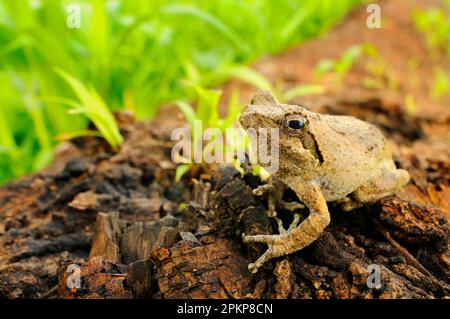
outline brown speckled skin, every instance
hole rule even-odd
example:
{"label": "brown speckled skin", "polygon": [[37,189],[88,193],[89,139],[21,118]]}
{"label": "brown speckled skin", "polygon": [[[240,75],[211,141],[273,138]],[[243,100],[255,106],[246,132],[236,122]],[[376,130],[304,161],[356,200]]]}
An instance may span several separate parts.
{"label": "brown speckled skin", "polygon": [[[409,175],[405,170],[397,169],[392,159],[385,139],[379,129],[370,124],[352,117],[344,116],[323,115],[311,112],[300,106],[277,103],[270,93],[259,90],[254,97],[251,104],[247,106],[239,119],[244,129],[279,128],[279,168],[272,177],[282,182],[293,190],[310,211],[309,217],[299,225],[291,225],[287,231],[280,227],[280,235],[269,235],[243,236],[244,243],[261,242],[268,244],[269,248],[255,263],[248,266],[253,273],[267,260],[297,251],[312,243],[329,223],[330,219],[326,202],[340,202],[344,210],[349,210],[378,200],[394,193],[409,181]],[[292,129],[286,126],[286,117],[306,120],[306,126],[301,129]]]}

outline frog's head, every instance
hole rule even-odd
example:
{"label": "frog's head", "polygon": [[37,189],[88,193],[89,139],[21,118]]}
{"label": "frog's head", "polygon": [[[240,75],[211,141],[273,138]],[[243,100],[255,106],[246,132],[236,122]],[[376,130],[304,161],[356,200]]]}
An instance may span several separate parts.
{"label": "frog's head", "polygon": [[279,103],[275,99],[268,91],[264,91],[258,90],[254,96],[250,104],[246,106],[239,119],[240,122],[244,129],[253,129],[257,130],[261,128],[278,128],[279,124],[278,123],[279,119],[283,117],[283,110]]}
{"label": "frog's head", "polygon": [[306,133],[309,127],[309,122],[318,120],[318,114],[309,111],[304,107],[296,105],[281,104],[267,91],[263,91],[259,90],[254,96],[251,102],[244,110],[239,119],[242,126],[246,129],[252,128],[257,130],[261,128],[278,128],[284,133],[292,137]]}
{"label": "frog's head", "polygon": [[[297,105],[291,105],[278,103],[272,95],[266,91],[258,91],[253,98],[251,103],[247,106],[239,118],[240,122],[244,129],[254,129],[260,135],[259,129],[278,129],[278,141],[274,141],[278,144],[281,158],[285,156],[284,162],[297,161],[305,156],[295,156],[298,154],[304,154],[306,149],[311,155],[310,159],[315,158],[320,161],[321,157],[320,153],[314,139],[313,129],[320,121],[320,115],[309,111],[305,108]],[[274,143],[272,136],[268,131],[268,144]]]}

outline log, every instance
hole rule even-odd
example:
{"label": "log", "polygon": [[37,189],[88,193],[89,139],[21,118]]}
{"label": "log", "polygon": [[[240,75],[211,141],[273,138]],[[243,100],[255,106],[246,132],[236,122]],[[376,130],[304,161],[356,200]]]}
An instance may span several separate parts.
{"label": "log", "polygon": [[118,244],[121,232],[119,224],[119,212],[112,212],[108,214],[104,213],[99,213],[97,216],[95,231],[92,245],[89,256],[89,260],[97,257],[101,257],[114,263],[118,263],[120,260],[119,246]]}

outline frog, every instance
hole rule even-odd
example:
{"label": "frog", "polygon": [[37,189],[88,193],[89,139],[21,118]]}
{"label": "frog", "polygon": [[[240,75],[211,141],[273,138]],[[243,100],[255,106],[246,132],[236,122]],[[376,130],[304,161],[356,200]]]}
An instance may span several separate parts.
{"label": "frog", "polygon": [[[271,259],[288,255],[303,249],[315,241],[330,223],[329,203],[341,207],[344,212],[372,204],[397,192],[409,182],[410,178],[408,171],[396,167],[386,139],[378,128],[374,125],[351,116],[322,114],[310,111],[305,106],[279,103],[269,91],[258,90],[239,116],[239,121],[244,130],[253,129],[258,135],[262,128],[269,132],[273,129],[277,129],[278,147],[278,169],[272,172],[268,182],[252,191],[259,196],[269,192],[268,215],[278,222],[278,234],[262,234],[250,235],[242,234],[242,239],[245,244],[262,243],[267,245],[267,249],[255,262],[248,264],[248,268],[253,274]],[[280,207],[294,212],[293,220],[286,230],[276,211]],[[299,202],[283,202],[282,193],[287,189],[291,189],[298,198]],[[309,215],[300,222],[302,216],[295,211],[305,206],[309,211]],[[268,141],[276,135],[266,133]],[[264,167],[266,163],[257,163]]]}

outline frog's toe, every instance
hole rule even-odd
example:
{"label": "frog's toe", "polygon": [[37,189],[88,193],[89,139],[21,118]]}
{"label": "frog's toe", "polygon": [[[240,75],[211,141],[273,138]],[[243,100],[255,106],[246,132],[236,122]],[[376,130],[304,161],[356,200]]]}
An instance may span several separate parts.
{"label": "frog's toe", "polygon": [[275,242],[278,237],[279,236],[273,235],[247,235],[243,234],[242,238],[244,243],[248,244],[249,243],[255,243],[253,242],[260,243],[264,243],[269,245],[275,243]]}
{"label": "frog's toe", "polygon": [[286,233],[286,229],[284,228],[283,223],[281,219],[277,217],[274,217],[278,225],[279,234],[284,234]]}
{"label": "frog's toe", "polygon": [[274,210],[268,210],[267,212],[267,216],[270,218],[275,218],[277,216],[277,212]]}
{"label": "frog's toe", "polygon": [[253,190],[253,194],[257,196],[261,196],[265,194],[266,193],[273,191],[273,186],[270,184],[263,184],[265,185],[261,185],[254,189]]}
{"label": "frog's toe", "polygon": [[253,190],[253,194],[257,196],[262,196],[264,194],[264,190],[259,187]]}
{"label": "frog's toe", "polygon": [[252,273],[256,273],[257,272],[259,268],[261,268],[263,264],[274,258],[284,255],[284,251],[280,245],[276,244],[269,244],[267,249],[264,254],[259,257],[254,263],[249,263],[248,268]]}
{"label": "frog's toe", "polygon": [[250,263],[248,266],[249,271],[252,273],[256,273],[258,271],[258,267],[253,263]]}
{"label": "frog's toe", "polygon": [[305,207],[306,206],[301,203],[297,202],[287,202],[283,200],[282,200],[280,204],[281,204],[281,207],[290,211],[293,211],[299,209],[304,209]]}
{"label": "frog's toe", "polygon": [[295,213],[294,218],[288,229],[288,232],[292,231],[293,229],[297,227],[300,220],[300,214],[296,214]]}

